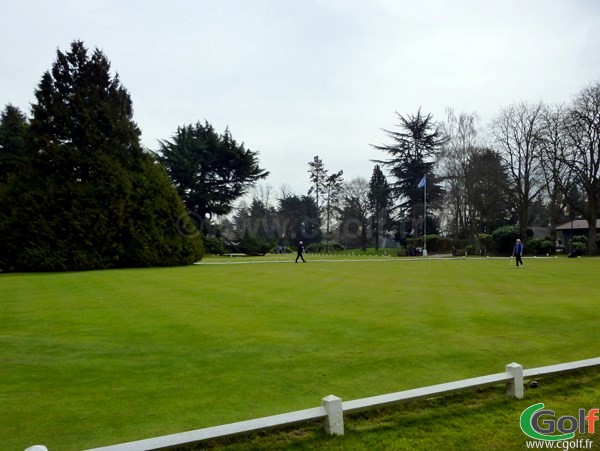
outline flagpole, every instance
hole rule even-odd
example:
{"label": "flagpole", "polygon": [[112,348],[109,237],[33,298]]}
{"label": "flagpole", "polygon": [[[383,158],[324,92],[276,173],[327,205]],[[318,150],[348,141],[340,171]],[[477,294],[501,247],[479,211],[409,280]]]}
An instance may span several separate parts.
{"label": "flagpole", "polygon": [[425,181],[424,190],[424,243],[423,256],[427,256],[426,237],[426,199],[427,185]]}

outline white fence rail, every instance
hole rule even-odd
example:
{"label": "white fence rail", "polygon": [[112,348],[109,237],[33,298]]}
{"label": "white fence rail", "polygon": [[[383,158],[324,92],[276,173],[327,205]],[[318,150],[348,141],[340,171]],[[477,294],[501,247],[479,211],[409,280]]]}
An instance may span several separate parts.
{"label": "white fence rail", "polygon": [[[167,449],[178,446],[183,446],[217,438],[223,438],[263,430],[287,427],[294,424],[323,419],[325,431],[333,435],[344,435],[343,414],[387,406],[413,400],[423,399],[469,389],[506,383],[506,392],[509,397],[520,399],[524,397],[523,379],[532,377],[571,371],[600,365],[600,357],[596,358],[524,370],[522,366],[516,363],[507,364],[504,372],[452,382],[435,385],[388,394],[343,402],[340,398],[330,395],[321,400],[321,406],[293,412],[175,434],[92,449],[86,451],[143,451]],[[47,448],[37,445],[25,451],[41,451]]]}

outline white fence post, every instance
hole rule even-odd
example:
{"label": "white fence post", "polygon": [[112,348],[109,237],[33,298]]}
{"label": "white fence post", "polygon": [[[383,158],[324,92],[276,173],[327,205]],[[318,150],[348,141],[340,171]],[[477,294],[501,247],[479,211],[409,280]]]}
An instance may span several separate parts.
{"label": "white fence post", "polygon": [[331,435],[344,435],[344,424],[342,402],[341,398],[329,394],[329,396],[322,398],[322,406],[326,409],[327,415],[324,420],[324,428],[326,432]]}
{"label": "white fence post", "polygon": [[506,392],[507,396],[517,399],[521,399],[524,397],[523,378],[524,380],[523,371],[523,366],[515,362],[506,365],[506,372],[510,373],[514,378],[506,384]]}

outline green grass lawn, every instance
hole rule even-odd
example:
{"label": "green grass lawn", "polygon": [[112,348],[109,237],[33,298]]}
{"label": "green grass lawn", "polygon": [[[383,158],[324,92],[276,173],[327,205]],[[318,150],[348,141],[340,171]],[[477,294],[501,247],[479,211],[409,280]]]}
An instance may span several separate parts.
{"label": "green grass lawn", "polygon": [[83,449],[314,407],[329,393],[347,400],[498,372],[514,360],[528,368],[599,356],[597,333],[600,316],[598,296],[600,259],[525,259],[525,268],[517,270],[506,259],[394,260],[347,261],[342,257],[334,261],[308,254],[308,264],[289,264],[289,256],[280,256],[280,263],[240,264],[261,259],[210,258],[205,261],[226,263],[175,268],[44,274],[0,274],[0,450],[21,450],[36,443],[48,446],[50,451]]}

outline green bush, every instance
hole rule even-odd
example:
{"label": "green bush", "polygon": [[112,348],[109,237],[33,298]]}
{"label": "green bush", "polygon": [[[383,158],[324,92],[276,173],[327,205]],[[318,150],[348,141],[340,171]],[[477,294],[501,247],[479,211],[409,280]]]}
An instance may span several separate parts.
{"label": "green bush", "polygon": [[541,248],[540,249],[543,255],[552,255],[556,254],[556,248],[555,243],[553,243],[550,239],[546,239],[548,240],[544,240],[541,244]]}
{"label": "green bush", "polygon": [[454,246],[454,240],[450,238],[446,237],[439,237],[438,244],[438,252],[442,253],[446,253],[451,252]]}
{"label": "green bush", "polygon": [[427,246],[427,250],[430,252],[439,252],[440,237],[436,234],[430,234],[432,235],[427,235],[427,239],[426,242]]}
{"label": "green bush", "polygon": [[492,236],[493,235],[481,233],[478,238],[482,249],[486,255],[489,252],[493,252],[495,249],[495,245]]}
{"label": "green bush", "polygon": [[[432,252],[439,252],[440,246],[440,239],[439,235],[435,234],[431,234],[426,236],[426,243],[427,251],[431,253]],[[423,236],[413,239],[407,239],[407,247],[411,248],[416,247],[424,248],[424,240]]]}
{"label": "green bush", "polygon": [[465,247],[470,244],[469,240],[463,239],[447,239],[450,245],[450,246],[447,250],[451,252],[453,256],[463,256],[465,253]]}
{"label": "green bush", "polygon": [[204,239],[204,245],[206,254],[218,255],[222,255],[226,253],[226,249],[222,241],[216,237],[206,236]]}
{"label": "green bush", "polygon": [[556,249],[549,237],[540,237],[538,238],[533,238],[527,242],[527,253],[533,255],[543,255],[554,254],[556,253]]}
{"label": "green bush", "polygon": [[324,250],[324,243],[312,243],[306,247],[307,252],[316,253],[323,252]]}
{"label": "green bush", "polygon": [[273,245],[270,243],[254,235],[251,235],[247,229],[245,233],[240,241],[238,247],[240,252],[248,255],[255,256],[260,256],[264,255],[272,249]]}
{"label": "green bush", "polygon": [[587,253],[587,236],[581,235],[575,235],[571,240],[571,250],[578,250],[583,254]]}
{"label": "green bush", "polygon": [[470,244],[466,246],[465,247],[465,251],[467,255],[478,255],[479,253],[475,245]]}
{"label": "green bush", "polygon": [[512,254],[512,253],[516,239],[520,238],[520,234],[518,226],[507,225],[499,228],[493,231],[492,236],[492,240],[495,245],[498,252],[502,254]]}

